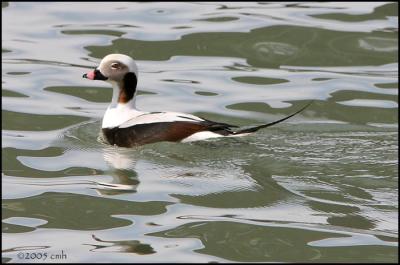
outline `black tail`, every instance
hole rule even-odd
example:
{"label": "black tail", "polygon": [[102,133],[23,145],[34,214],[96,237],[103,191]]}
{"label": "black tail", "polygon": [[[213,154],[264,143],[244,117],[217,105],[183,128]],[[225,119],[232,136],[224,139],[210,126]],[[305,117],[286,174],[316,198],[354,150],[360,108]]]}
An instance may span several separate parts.
{"label": "black tail", "polygon": [[270,123],[257,126],[244,129],[233,132],[233,135],[243,134],[246,133],[250,133],[258,131],[259,129],[266,128],[284,121],[290,118],[299,113],[305,109],[310,105],[311,105],[313,101],[310,102],[302,108],[294,113],[286,117],[276,121]]}

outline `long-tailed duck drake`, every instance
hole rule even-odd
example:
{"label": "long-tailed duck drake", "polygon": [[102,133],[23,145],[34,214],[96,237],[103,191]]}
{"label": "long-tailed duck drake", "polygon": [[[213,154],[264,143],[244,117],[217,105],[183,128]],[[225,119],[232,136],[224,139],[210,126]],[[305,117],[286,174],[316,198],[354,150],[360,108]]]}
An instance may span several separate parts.
{"label": "long-tailed duck drake", "polygon": [[102,123],[102,131],[105,138],[111,145],[116,145],[122,147],[132,147],[150,143],[163,141],[186,142],[218,137],[222,137],[243,136],[248,134],[284,121],[295,115],[305,109],[310,103],[298,111],[282,119],[273,122],[244,129],[232,129],[238,126],[212,121],[189,114],[174,112],[147,112],[136,109],[135,102],[135,96],[137,91],[138,69],[136,63],[131,57],[121,54],[110,54],[103,58],[99,66],[95,70],[83,75],[84,78],[95,80],[102,80],[111,83],[113,90],[112,100],[104,115]]}

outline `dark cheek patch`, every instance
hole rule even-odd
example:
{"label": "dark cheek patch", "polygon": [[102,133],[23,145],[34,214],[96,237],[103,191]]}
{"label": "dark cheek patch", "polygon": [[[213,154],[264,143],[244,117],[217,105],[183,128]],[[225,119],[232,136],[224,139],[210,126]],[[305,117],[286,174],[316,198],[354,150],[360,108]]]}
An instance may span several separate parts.
{"label": "dark cheek patch", "polygon": [[137,78],[135,74],[131,72],[130,72],[126,74],[121,82],[120,87],[120,92],[118,100],[119,103],[126,103],[130,101],[134,96],[136,90],[137,84]]}

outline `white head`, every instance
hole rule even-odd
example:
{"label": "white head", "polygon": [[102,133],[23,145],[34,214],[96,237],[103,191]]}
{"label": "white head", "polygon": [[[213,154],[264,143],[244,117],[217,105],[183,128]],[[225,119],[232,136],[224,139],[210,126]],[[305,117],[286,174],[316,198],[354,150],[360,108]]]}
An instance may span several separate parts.
{"label": "white head", "polygon": [[134,60],[130,57],[126,55],[120,54],[109,54],[102,59],[98,68],[101,73],[105,76],[109,78],[109,80],[115,81],[119,81],[123,79],[124,75],[129,72],[134,73],[138,77],[138,68]]}
{"label": "white head", "polygon": [[102,59],[99,66],[95,70],[83,75],[83,77],[88,79],[95,80],[101,80],[109,82],[113,85],[114,91],[113,95],[112,104],[125,104],[132,101],[133,102],[136,91],[137,82],[138,74],[138,68],[134,60],[130,57],[126,55],[120,54],[109,54]]}

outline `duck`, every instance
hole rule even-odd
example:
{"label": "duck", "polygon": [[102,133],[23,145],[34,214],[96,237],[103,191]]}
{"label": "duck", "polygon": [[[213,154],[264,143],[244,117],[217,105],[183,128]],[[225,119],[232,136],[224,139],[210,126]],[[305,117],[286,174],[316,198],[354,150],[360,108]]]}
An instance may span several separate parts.
{"label": "duck", "polygon": [[138,77],[138,68],[134,59],[127,55],[121,54],[109,54],[102,59],[98,67],[87,73],[83,74],[83,78],[91,80],[98,80],[110,83],[113,89],[111,102],[105,112],[103,117],[101,130],[105,141],[111,145],[130,148],[153,143],[166,141],[171,142],[190,142],[222,137],[235,137],[244,136],[282,122],[290,118],[299,113],[309,106],[313,102],[310,102],[299,110],[292,114],[284,118],[272,122],[240,129],[238,126],[210,120],[190,114],[178,112],[164,111],[154,112],[142,111],[136,108],[136,101]]}

